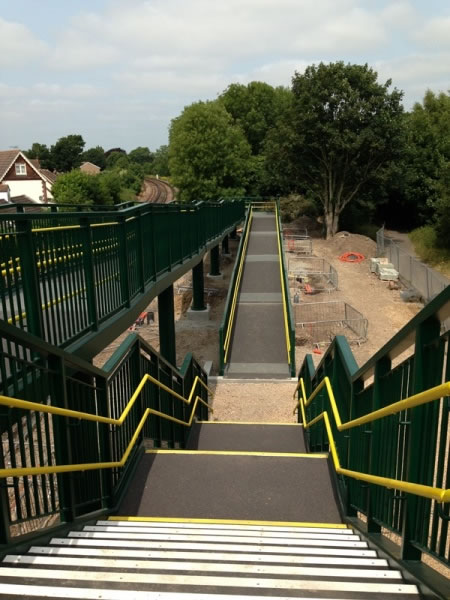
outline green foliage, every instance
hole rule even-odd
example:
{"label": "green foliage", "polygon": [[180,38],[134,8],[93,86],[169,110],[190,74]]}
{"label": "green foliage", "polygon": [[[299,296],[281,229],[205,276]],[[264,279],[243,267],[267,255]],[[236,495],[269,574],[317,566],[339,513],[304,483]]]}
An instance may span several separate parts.
{"label": "green foliage", "polygon": [[162,145],[154,152],[153,156],[153,160],[151,166],[151,173],[162,177],[166,177],[170,175],[169,164],[169,150],[168,145]]}
{"label": "green foliage", "polygon": [[113,204],[113,199],[108,184],[102,182],[102,175],[90,175],[76,169],[58,177],[52,188],[52,192],[56,203],[61,204],[98,205]]}
{"label": "green foliage", "polygon": [[139,164],[142,166],[149,165],[153,160],[153,155],[150,151],[148,147],[138,147],[133,150],[129,152],[128,157],[131,162]]}
{"label": "green foliage", "polygon": [[442,167],[440,180],[438,185],[439,199],[435,202],[436,214],[435,222],[436,244],[439,247],[450,251],[450,161],[448,161],[445,166]]}
{"label": "green foliage", "polygon": [[317,204],[311,199],[298,194],[291,194],[280,198],[280,211],[283,222],[291,222],[301,216],[307,216],[315,219],[319,213]]}
{"label": "green foliage", "polygon": [[82,154],[85,143],[81,135],[75,135],[73,134],[60,138],[50,149],[53,167],[56,171],[64,173],[76,168],[80,166],[82,162]]}
{"label": "green foliage", "polygon": [[213,102],[197,102],[185,108],[181,115],[172,121],[170,130],[169,163],[173,184],[180,189],[179,197],[181,201],[192,202],[192,201],[213,199],[223,196],[235,196],[244,195],[247,178],[247,172],[250,156],[250,147],[240,127],[234,124],[230,115],[219,101]]}
{"label": "green foliage", "polygon": [[292,83],[293,104],[275,136],[270,139],[268,147],[269,158],[299,191],[307,192],[322,203],[327,236],[333,235],[338,231],[340,214],[347,204],[356,198],[381,170],[386,165],[398,155],[401,149],[402,95],[397,89],[389,93],[390,80],[384,84],[377,83],[377,74],[366,65],[355,65],[338,62],[326,65],[322,63],[308,67],[303,74],[296,73]]}
{"label": "green foliage", "polygon": [[103,170],[106,166],[106,162],[105,153],[104,149],[100,146],[90,148],[82,153],[82,162],[90,162],[99,167]]}
{"label": "green foliage", "polygon": [[106,169],[110,169],[115,167],[117,162],[124,159],[128,160],[127,157],[126,153],[119,151],[112,151],[111,153],[107,154],[106,159]]}
{"label": "green foliage", "polygon": [[426,225],[412,231],[409,236],[420,259],[450,276],[450,248],[444,248],[440,247],[436,231],[434,227],[430,225]]}
{"label": "green foliage", "polygon": [[35,142],[29,150],[25,152],[26,156],[31,159],[38,159],[42,168],[53,170],[53,161],[51,153],[49,149],[46,145]]}
{"label": "green foliage", "polygon": [[272,128],[291,101],[291,92],[284,88],[274,88],[266,83],[255,81],[246,86],[241,84],[231,84],[220,97],[220,99],[236,124],[240,125],[251,147],[253,156],[262,152],[264,142],[268,132]]}

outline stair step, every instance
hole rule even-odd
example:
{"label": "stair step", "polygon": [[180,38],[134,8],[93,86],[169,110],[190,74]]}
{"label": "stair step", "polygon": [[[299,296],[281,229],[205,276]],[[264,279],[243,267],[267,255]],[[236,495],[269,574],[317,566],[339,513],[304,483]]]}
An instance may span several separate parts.
{"label": "stair step", "polygon": [[157,528],[161,527],[166,528],[180,529],[215,530],[223,530],[228,531],[232,530],[265,532],[300,533],[321,533],[344,534],[354,534],[353,530],[342,524],[336,524],[332,523],[326,524],[296,524],[286,523],[283,525],[274,525],[254,522],[255,524],[237,522],[229,523],[224,522],[220,523],[185,521],[178,520],[174,521],[169,521],[130,517],[121,519],[120,517],[113,517],[106,520],[99,520],[96,524],[100,526],[139,527]]}
{"label": "stair step", "polygon": [[208,552],[157,550],[117,549],[96,547],[92,548],[77,547],[73,546],[63,547],[34,546],[29,549],[29,554],[39,554],[57,556],[86,556],[112,558],[119,558],[183,560],[192,561],[197,560],[241,562],[260,563],[279,563],[300,565],[304,564],[315,565],[327,565],[372,568],[388,567],[387,559],[326,556],[299,556],[257,553]]}
{"label": "stair step", "polygon": [[[31,584],[35,584],[40,580],[93,582],[100,587],[100,584],[113,583],[128,587],[132,584],[137,584],[141,587],[153,585],[166,586],[178,586],[192,592],[199,591],[205,587],[243,590],[247,589],[268,590],[311,591],[355,592],[360,593],[380,593],[393,595],[418,593],[416,586],[399,582],[394,583],[359,581],[347,581],[304,579],[284,579],[264,577],[248,577],[189,575],[137,573],[129,572],[87,571],[76,570],[2,567],[1,572],[2,578],[15,578],[23,581],[24,575]],[[190,590],[185,587],[195,588]]]}
{"label": "stair step", "polygon": [[137,569],[141,572],[146,571],[169,571],[209,573],[231,573],[245,575],[268,575],[331,579],[337,578],[362,579],[401,580],[402,576],[399,571],[384,569],[359,569],[330,567],[326,568],[308,566],[304,567],[297,566],[249,564],[201,562],[182,560],[183,561],[117,559],[90,557],[38,556],[26,554],[27,555],[7,555],[2,562],[6,564],[42,566],[51,566],[55,568],[66,567],[83,567],[90,570],[97,569],[121,569],[128,572]]}
{"label": "stair step", "polygon": [[83,547],[101,547],[155,549],[206,551],[257,553],[278,554],[327,556],[331,554],[338,556],[368,558],[373,558],[377,556],[376,551],[370,550],[363,541],[359,547],[352,546],[336,547],[311,546],[307,543],[303,546],[263,545],[259,544],[203,543],[185,543],[177,541],[152,541],[130,540],[127,536],[117,539],[93,533],[82,536],[82,532],[74,532],[67,538],[53,538],[49,543],[53,545]]}
{"label": "stair step", "polygon": [[220,542],[225,543],[255,544],[264,545],[269,539],[269,543],[273,545],[292,545],[303,546],[301,545],[336,547],[363,548],[367,547],[367,543],[362,541],[356,536],[344,536],[352,539],[342,539],[343,536],[332,536],[332,534],[326,534],[322,536],[319,534],[299,534],[295,537],[281,537],[238,535],[220,535],[214,534],[210,535],[198,534],[155,533],[128,531],[124,528],[115,528],[92,526],[85,526],[82,531],[70,532],[69,537],[86,537],[108,539],[116,539],[166,541]]}
{"label": "stair step", "polygon": [[[15,595],[24,598],[33,598],[37,600],[45,598],[63,598],[91,600],[181,600],[228,600],[261,600],[262,596],[247,595],[236,595],[209,593],[177,593],[154,591],[130,591],[122,589],[108,589],[104,588],[100,590],[91,588],[35,586],[3,584],[0,593],[0,598],[7,600]],[[284,597],[264,595],[265,600],[288,600],[294,596]],[[337,597],[336,595],[326,595],[327,600],[343,600],[350,599],[349,595]],[[309,600],[319,597],[316,595],[300,596],[295,596],[296,600]],[[418,597],[414,591],[412,594],[402,595],[402,599],[414,599]],[[376,599],[382,597],[373,595],[369,596],[352,596],[356,598],[371,598]]]}
{"label": "stair step", "polygon": [[187,449],[194,450],[216,450],[274,452],[279,453],[287,452],[292,453],[302,453],[306,452],[302,426],[294,423],[290,424],[271,424],[223,423],[211,421],[194,424],[188,441]]}
{"label": "stair step", "polygon": [[85,526],[82,530],[87,531],[114,532],[135,534],[136,533],[148,533],[158,535],[166,534],[170,536],[178,535],[187,536],[213,537],[215,539],[226,536],[243,539],[244,537],[261,539],[262,535],[267,539],[275,538],[280,539],[281,534],[285,544],[289,540],[305,539],[355,541],[359,541],[360,537],[353,533],[349,534],[336,533],[334,530],[325,532],[317,530],[303,532],[297,531],[298,532],[284,531],[285,532],[273,531],[235,530],[226,529],[212,530],[193,528],[186,528],[151,527],[145,526],[141,527],[124,525],[120,526],[112,525],[109,521],[105,521],[93,526]]}

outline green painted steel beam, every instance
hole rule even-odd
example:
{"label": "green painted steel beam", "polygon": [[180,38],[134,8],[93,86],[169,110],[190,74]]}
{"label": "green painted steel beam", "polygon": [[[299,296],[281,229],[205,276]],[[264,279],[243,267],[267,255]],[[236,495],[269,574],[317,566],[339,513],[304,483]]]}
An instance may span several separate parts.
{"label": "green painted steel beam", "polygon": [[203,263],[202,259],[192,270],[193,295],[193,299],[191,309],[195,311],[201,311],[206,309],[206,306],[204,302],[204,280]]}
{"label": "green painted steel beam", "polygon": [[175,329],[174,306],[174,292],[173,285],[170,285],[163,290],[158,296],[159,337],[160,343],[160,353],[169,363],[175,366],[176,364],[176,348]]}

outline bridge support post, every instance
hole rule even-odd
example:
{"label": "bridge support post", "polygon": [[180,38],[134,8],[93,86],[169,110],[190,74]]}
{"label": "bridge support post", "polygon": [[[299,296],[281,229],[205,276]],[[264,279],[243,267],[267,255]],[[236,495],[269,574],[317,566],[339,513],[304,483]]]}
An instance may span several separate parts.
{"label": "bridge support post", "polygon": [[174,366],[176,366],[176,347],[175,330],[173,285],[170,285],[162,292],[158,296],[159,335],[160,343],[160,353],[168,362]]}
{"label": "bridge support post", "polygon": [[222,242],[222,255],[229,255],[229,238],[227,234],[223,239]]}
{"label": "bridge support post", "polygon": [[230,235],[230,239],[236,240],[237,238],[237,232],[235,227],[231,232]]}
{"label": "bridge support post", "polygon": [[204,283],[203,262],[203,258],[197,265],[193,267],[192,272],[193,294],[193,298],[192,303],[191,310],[196,311],[202,311],[206,309],[204,301]]}
{"label": "bridge support post", "polygon": [[220,264],[219,245],[212,247],[210,253],[210,268],[209,277],[222,277],[222,274],[220,272]]}

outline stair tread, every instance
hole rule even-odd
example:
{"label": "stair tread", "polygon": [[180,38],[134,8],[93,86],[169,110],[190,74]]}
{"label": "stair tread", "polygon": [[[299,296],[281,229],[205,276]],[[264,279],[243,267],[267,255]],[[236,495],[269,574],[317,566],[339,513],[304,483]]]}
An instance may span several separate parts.
{"label": "stair tread", "polygon": [[[187,518],[235,519],[242,520],[277,521],[281,513],[286,521],[296,522],[337,523],[341,520],[331,483],[327,460],[322,458],[266,456],[169,454],[145,454],[138,465],[133,482],[118,511],[119,515],[153,516],[160,517],[177,517],[181,514]],[[158,481],[158,486],[153,485],[151,481]]]}
{"label": "stair tread", "polygon": [[194,426],[189,438],[186,448],[193,450],[222,450],[301,453],[306,451],[303,433],[303,429],[296,424],[288,425],[264,424],[239,424],[212,422],[210,423],[198,423]]}

